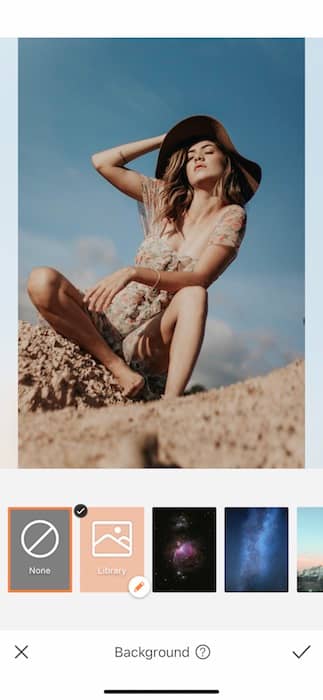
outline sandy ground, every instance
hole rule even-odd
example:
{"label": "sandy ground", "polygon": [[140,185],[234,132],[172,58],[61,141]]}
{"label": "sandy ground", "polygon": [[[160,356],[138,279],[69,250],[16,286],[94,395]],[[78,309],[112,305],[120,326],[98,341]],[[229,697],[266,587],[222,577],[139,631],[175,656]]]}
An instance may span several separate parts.
{"label": "sandy ground", "polygon": [[19,463],[21,467],[48,468],[114,468],[159,467],[209,468],[302,468],[304,464],[304,363],[301,359],[271,373],[228,386],[176,399],[134,403],[123,399],[121,392],[109,373],[86,353],[48,328],[20,322],[19,355],[19,382],[20,432]]}

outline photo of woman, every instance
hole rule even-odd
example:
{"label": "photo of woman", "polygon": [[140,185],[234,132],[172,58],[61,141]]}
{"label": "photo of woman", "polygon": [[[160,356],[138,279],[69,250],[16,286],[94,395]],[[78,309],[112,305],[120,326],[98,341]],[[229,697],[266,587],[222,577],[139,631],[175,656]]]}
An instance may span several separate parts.
{"label": "photo of woman", "polygon": [[[110,370],[121,386],[126,397],[137,398],[153,397],[156,393],[164,398],[182,395],[193,371],[203,339],[207,310],[207,289],[236,257],[246,229],[246,216],[244,205],[256,192],[261,178],[261,167],[240,155],[233,145],[223,125],[209,116],[192,116],[178,123],[165,135],[109,149],[92,157],[93,166],[109,182],[127,195],[143,203],[147,227],[144,240],[137,253],[135,265],[116,271],[89,289],[84,296],[59,272],[49,267],[34,268],[29,276],[28,288],[30,298],[40,313],[55,330],[80,345]],[[126,163],[156,148],[160,148],[155,179],[124,167]]]}
{"label": "photo of woman", "polygon": [[305,238],[304,143],[304,39],[222,38],[94,38],[30,39],[19,39],[19,319],[18,352],[19,464],[22,468],[113,468],[269,469],[304,468],[304,242]]}

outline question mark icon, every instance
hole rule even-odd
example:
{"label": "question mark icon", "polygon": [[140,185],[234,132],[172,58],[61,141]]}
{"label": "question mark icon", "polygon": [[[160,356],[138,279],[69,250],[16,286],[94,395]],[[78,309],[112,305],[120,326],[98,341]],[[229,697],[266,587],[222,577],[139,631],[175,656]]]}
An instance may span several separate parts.
{"label": "question mark icon", "polygon": [[196,657],[202,660],[206,659],[210,656],[211,652],[211,651],[210,647],[204,644],[200,644],[202,645],[198,645],[195,650]]}

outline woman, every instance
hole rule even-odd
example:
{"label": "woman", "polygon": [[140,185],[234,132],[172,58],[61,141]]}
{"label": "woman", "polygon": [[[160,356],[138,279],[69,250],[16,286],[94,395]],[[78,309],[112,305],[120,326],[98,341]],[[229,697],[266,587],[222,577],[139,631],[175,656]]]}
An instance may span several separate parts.
{"label": "woman", "polygon": [[[75,342],[89,352],[111,371],[127,397],[179,396],[183,393],[195,365],[203,340],[207,310],[207,289],[236,257],[245,232],[246,216],[244,205],[254,194],[261,180],[261,167],[238,153],[221,123],[209,116],[192,116],[176,124],[167,134],[115,147],[92,156],[92,162],[97,171],[115,187],[138,201],[145,233],[145,237],[136,257],[135,265],[121,269],[99,281],[83,295],[60,272],[48,267],[35,268],[29,277],[28,292],[39,312],[55,330]],[[155,179],[124,167],[126,163],[160,147]]]}

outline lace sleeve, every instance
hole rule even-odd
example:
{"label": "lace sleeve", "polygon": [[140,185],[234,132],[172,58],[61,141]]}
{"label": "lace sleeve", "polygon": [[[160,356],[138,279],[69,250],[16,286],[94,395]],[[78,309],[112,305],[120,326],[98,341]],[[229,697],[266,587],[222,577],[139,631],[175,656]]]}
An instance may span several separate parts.
{"label": "lace sleeve", "polygon": [[208,241],[208,245],[226,245],[239,249],[246,230],[246,213],[243,207],[239,205],[229,205],[219,219],[213,232]]}
{"label": "lace sleeve", "polygon": [[154,220],[156,215],[159,197],[162,187],[162,181],[156,178],[152,178],[144,175],[142,177],[142,192],[143,202],[137,202],[138,206],[139,216],[143,228],[144,236],[154,235],[158,235],[160,227],[160,223],[156,224]]}

